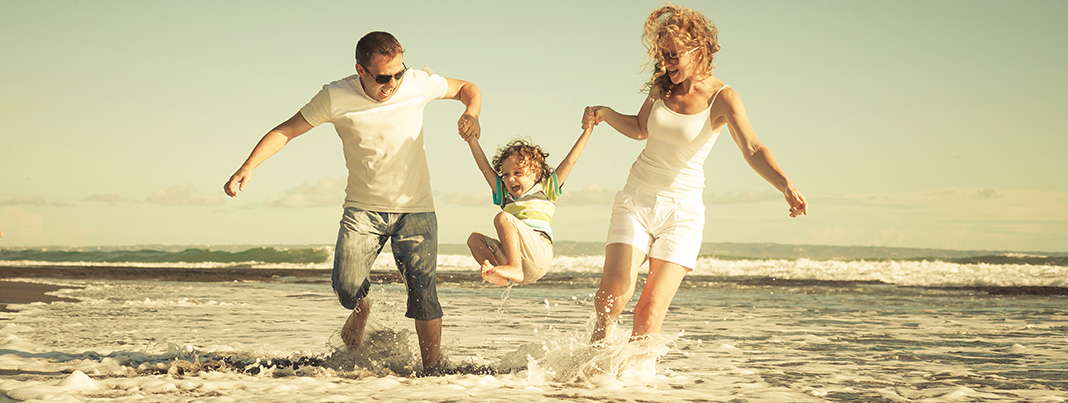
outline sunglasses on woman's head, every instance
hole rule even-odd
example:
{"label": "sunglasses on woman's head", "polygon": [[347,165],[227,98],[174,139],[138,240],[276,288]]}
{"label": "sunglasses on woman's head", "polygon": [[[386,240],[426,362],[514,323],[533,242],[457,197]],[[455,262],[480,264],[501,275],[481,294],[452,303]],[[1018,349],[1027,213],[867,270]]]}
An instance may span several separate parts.
{"label": "sunglasses on woman's head", "polygon": [[[379,84],[384,84],[388,83],[392,79],[400,80],[403,76],[407,70],[406,64],[402,63],[403,69],[397,73],[392,75],[386,74],[373,75],[374,81]],[[366,70],[366,67],[363,68]]]}

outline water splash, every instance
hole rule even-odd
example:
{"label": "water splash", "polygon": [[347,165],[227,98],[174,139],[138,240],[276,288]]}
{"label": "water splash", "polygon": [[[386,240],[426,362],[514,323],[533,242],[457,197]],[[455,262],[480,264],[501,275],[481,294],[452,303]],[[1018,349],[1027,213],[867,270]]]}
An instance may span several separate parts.
{"label": "water splash", "polygon": [[617,325],[611,323],[608,338],[600,343],[590,344],[585,338],[585,334],[553,332],[551,328],[544,334],[539,342],[523,344],[502,357],[495,367],[503,372],[526,371],[526,379],[533,385],[540,385],[552,382],[571,384],[575,383],[596,386],[619,386],[645,384],[656,380],[657,374],[656,364],[658,359],[668,353],[680,335],[652,334],[637,340],[630,340],[626,332],[614,331]]}
{"label": "water splash", "polygon": [[502,315],[504,312],[504,308],[510,298],[511,291],[515,284],[514,282],[509,282],[502,292],[499,300],[499,304],[496,311],[497,315]]}

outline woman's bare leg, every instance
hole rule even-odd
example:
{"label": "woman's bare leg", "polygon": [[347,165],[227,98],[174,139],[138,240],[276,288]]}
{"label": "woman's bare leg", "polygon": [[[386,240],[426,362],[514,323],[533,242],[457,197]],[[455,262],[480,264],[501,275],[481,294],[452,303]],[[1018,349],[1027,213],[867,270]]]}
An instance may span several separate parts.
{"label": "woman's bare leg", "polygon": [[646,254],[632,245],[623,243],[611,243],[605,247],[605,260],[599,289],[595,297],[596,322],[591,337],[591,343],[597,343],[606,337],[609,324],[619,316],[633,295],[637,278],[638,267],[646,260]]}
{"label": "woman's bare leg", "polygon": [[633,329],[631,339],[637,339],[649,334],[659,332],[671,302],[676,293],[679,286],[686,275],[687,269],[677,264],[657,259],[651,258],[649,275],[634,311]]}

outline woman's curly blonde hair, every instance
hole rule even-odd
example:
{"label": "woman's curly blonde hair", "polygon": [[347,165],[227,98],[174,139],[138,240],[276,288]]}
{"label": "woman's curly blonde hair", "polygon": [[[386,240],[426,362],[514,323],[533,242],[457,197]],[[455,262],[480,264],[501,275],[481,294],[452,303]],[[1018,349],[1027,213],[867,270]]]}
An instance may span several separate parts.
{"label": "woman's curly blonde hair", "polygon": [[525,169],[531,170],[538,174],[535,183],[540,182],[551,175],[552,171],[546,161],[549,154],[545,152],[537,145],[525,139],[514,139],[498,149],[493,159],[492,164],[494,171],[500,174],[503,162],[511,156],[515,155],[517,158],[517,164]]}
{"label": "woman's curly blonde hair", "polygon": [[651,92],[654,88],[658,89],[661,97],[669,95],[675,86],[665,72],[666,61],[660,44],[665,37],[671,40],[683,51],[701,47],[701,50],[693,54],[695,64],[706,67],[699,75],[709,75],[713,69],[713,55],[719,51],[718,30],[710,20],[698,12],[689,8],[668,4],[652,11],[645,22],[642,40],[647,49],[650,62],[653,66],[653,75],[645,85],[644,92]]}

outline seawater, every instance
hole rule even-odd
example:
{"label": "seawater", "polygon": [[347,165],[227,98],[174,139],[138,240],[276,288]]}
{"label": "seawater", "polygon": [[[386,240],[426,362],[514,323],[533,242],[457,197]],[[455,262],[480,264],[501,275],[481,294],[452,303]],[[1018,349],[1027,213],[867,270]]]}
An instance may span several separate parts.
{"label": "seawater", "polygon": [[[600,256],[561,256],[553,276],[537,284],[505,290],[469,280],[438,285],[444,311],[443,348],[454,373],[421,377],[412,321],[403,317],[405,293],[401,284],[373,284],[371,293],[375,306],[368,347],[355,353],[341,350],[337,330],[348,314],[338,305],[327,280],[283,278],[268,282],[51,281],[83,288],[58,292],[80,301],[10,306],[17,311],[0,316],[0,392],[14,400],[161,401],[219,400],[250,401],[478,400],[482,401],[629,400],[885,401],[950,400],[1064,401],[1068,387],[1068,298],[1055,292],[1042,295],[997,293],[1011,287],[1063,287],[1068,271],[1064,266],[973,264],[919,261],[726,260],[706,257],[676,295],[661,334],[642,342],[628,343],[629,308],[607,346],[591,347],[588,342]],[[438,261],[443,271],[475,270],[469,256],[445,255]],[[387,255],[382,257],[375,270],[394,270]]]}

